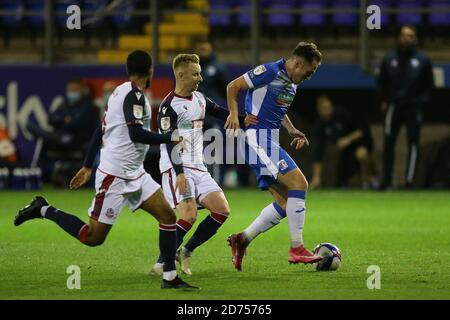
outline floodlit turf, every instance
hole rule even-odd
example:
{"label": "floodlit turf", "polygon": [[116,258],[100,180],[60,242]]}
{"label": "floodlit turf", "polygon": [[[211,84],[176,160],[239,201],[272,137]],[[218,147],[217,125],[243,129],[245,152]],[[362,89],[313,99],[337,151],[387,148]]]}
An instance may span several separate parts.
{"label": "floodlit turf", "polygon": [[[245,228],[265,205],[271,201],[270,194],[250,189],[246,190],[231,190],[226,192],[233,214],[215,237],[195,251],[192,269],[194,274],[188,281],[203,288],[201,292],[179,292],[160,290],[160,278],[148,276],[148,272],[158,253],[158,228],[153,218],[142,211],[133,214],[127,209],[122,212],[105,243],[100,247],[93,248],[85,247],[64,232],[51,221],[39,220],[30,221],[19,227],[12,226],[16,211],[31,200],[33,193],[0,192],[0,299],[450,299],[450,192],[388,192],[384,193],[351,191],[316,191],[308,193],[306,226],[304,234],[307,247],[312,248],[319,242],[332,242],[341,249],[343,260],[341,267],[337,272],[316,272],[309,266],[287,264],[287,253],[289,242],[287,220],[259,237],[251,244],[243,264],[243,272],[234,271],[231,261],[231,251],[226,242],[227,235]],[[74,192],[49,190],[42,192],[52,204],[78,216],[87,221],[86,212],[93,194],[92,189]],[[81,290],[69,290],[66,286],[67,277],[66,268],[71,265],[79,265],[81,272]],[[381,290],[368,290],[367,285],[367,268],[371,265],[378,265],[381,271]],[[205,217],[206,211],[201,211],[199,220]]]}

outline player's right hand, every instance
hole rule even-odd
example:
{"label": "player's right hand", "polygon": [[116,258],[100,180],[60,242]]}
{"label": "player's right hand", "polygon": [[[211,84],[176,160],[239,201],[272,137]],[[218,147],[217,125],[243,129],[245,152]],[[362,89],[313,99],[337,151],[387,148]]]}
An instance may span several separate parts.
{"label": "player's right hand", "polygon": [[225,123],[224,128],[230,131],[227,131],[227,134],[232,133],[230,134],[234,134],[234,136],[237,136],[240,128],[238,117],[239,116],[230,113]]}
{"label": "player's right hand", "polygon": [[82,186],[87,182],[88,182],[91,176],[92,170],[91,168],[83,167],[75,174],[75,175],[71,180],[69,186],[70,189],[73,190],[77,189]]}
{"label": "player's right hand", "polygon": [[183,195],[186,193],[186,181],[185,174],[183,173],[181,173],[177,175],[176,180],[176,191],[178,188],[179,193]]}

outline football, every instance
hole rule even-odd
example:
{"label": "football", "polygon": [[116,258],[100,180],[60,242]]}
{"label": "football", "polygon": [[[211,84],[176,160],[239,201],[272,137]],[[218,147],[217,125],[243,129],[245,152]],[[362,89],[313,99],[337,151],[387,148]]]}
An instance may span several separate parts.
{"label": "football", "polygon": [[337,270],[340,266],[341,262],[341,254],[339,248],[333,244],[324,242],[326,243],[321,243],[316,246],[313,253],[320,256],[324,258],[318,262],[313,264],[314,268],[318,271],[333,271]]}

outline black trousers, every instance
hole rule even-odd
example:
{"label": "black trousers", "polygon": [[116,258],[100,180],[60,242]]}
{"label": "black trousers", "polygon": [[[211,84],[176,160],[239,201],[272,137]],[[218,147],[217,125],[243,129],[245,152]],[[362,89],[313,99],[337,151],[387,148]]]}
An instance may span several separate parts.
{"label": "black trousers", "polygon": [[404,107],[400,108],[392,104],[391,104],[388,109],[386,114],[384,132],[384,143],[383,166],[383,185],[388,186],[392,186],[393,167],[395,156],[395,145],[400,130],[403,125],[406,125],[407,132],[408,154],[406,176],[406,184],[409,185],[413,184],[416,169],[416,165],[419,153],[420,132],[422,121],[422,115],[421,108],[416,106],[412,108]]}

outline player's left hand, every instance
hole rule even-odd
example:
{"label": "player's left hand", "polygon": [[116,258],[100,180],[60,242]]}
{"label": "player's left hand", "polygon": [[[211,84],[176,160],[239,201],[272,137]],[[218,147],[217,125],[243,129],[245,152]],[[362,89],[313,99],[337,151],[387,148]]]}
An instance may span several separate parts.
{"label": "player's left hand", "polygon": [[86,167],[82,167],[75,175],[71,180],[69,186],[70,189],[73,190],[77,189],[82,186],[87,182],[88,182],[91,176],[92,170],[92,169]]}

